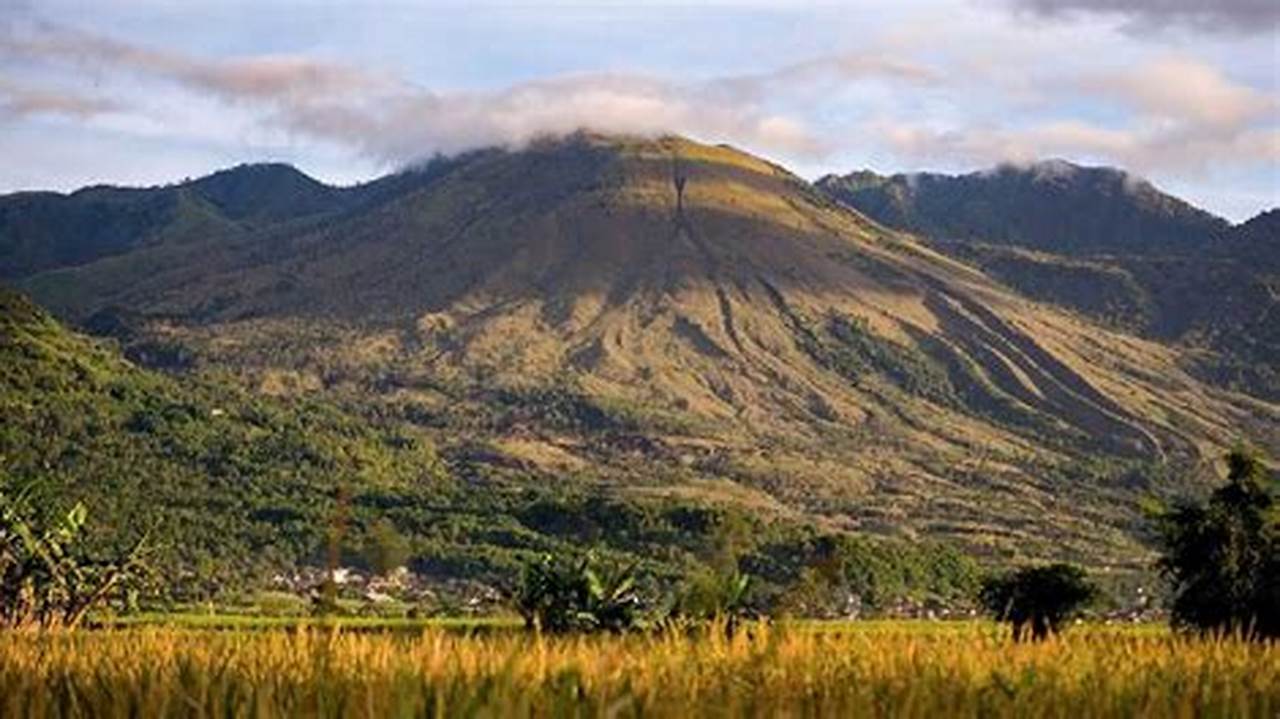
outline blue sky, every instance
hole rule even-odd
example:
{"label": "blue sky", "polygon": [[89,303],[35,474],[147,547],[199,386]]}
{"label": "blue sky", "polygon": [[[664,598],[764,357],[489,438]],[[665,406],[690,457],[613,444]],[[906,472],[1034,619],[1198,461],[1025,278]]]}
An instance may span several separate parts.
{"label": "blue sky", "polygon": [[283,160],[329,182],[355,182],[430,156],[490,144],[518,145],[534,136],[585,127],[608,132],[679,132],[707,141],[730,142],[781,162],[807,177],[868,167],[884,172],[921,170],[962,171],[1050,157],[1123,167],[1234,221],[1280,202],[1280,4],[1268,0],[958,0],[823,4],[793,2],[701,3],[390,3],[134,1],[129,3],[0,0],[0,190],[69,189],[89,183],[154,184],[177,180],[243,161]]}

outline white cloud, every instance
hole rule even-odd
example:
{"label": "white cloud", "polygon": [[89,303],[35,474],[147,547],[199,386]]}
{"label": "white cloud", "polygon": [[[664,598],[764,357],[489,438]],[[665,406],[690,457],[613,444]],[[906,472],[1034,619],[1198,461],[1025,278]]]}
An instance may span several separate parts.
{"label": "white cloud", "polygon": [[1278,101],[1250,87],[1231,82],[1216,68],[1190,58],[1177,56],[1158,59],[1129,71],[1090,75],[1079,82],[1079,89],[1109,97],[1126,104],[1143,114],[1181,123],[1193,123],[1214,128],[1228,128],[1239,127],[1276,110]]}
{"label": "white cloud", "polygon": [[32,115],[60,115],[83,119],[117,110],[119,106],[112,100],[72,91],[47,88],[35,88],[9,82],[0,77],[0,117],[22,117]]}
{"label": "white cloud", "polygon": [[765,76],[747,76],[702,84],[685,84],[640,74],[612,73],[574,74],[521,83],[493,92],[434,92],[398,79],[347,66],[291,56],[270,56],[211,61],[172,51],[152,49],[45,24],[25,36],[0,36],[0,53],[30,61],[91,68],[96,72],[129,72],[147,81],[165,81],[233,103],[259,107],[263,123],[294,133],[347,145],[381,162],[407,163],[435,153],[452,153],[485,145],[519,145],[541,135],[567,133],[580,129],[639,134],[678,132],[709,138],[730,138],[764,152],[812,157],[824,148],[799,119],[767,111],[762,102],[766,89],[795,74],[904,75],[914,71],[894,64],[838,58]]}
{"label": "white cloud", "polygon": [[[859,34],[856,22],[848,29],[858,46],[827,45],[823,55],[799,61],[791,50],[771,69],[766,55],[728,66],[753,68],[749,73],[697,68],[664,74],[638,71],[563,72],[481,90],[440,90],[373,67],[402,67],[400,58],[376,58],[363,64],[326,60],[297,45],[274,45],[275,53],[209,57],[31,20],[0,20],[0,61],[16,84],[0,85],[0,120],[12,126],[48,115],[92,129],[189,145],[203,143],[223,155],[248,160],[287,147],[291,157],[348,157],[346,179],[357,166],[368,174],[438,153],[449,154],[486,145],[519,145],[535,137],[581,129],[651,135],[674,131],[712,142],[731,142],[813,172],[840,171],[873,161],[888,169],[953,169],[1054,156],[1122,166],[1141,173],[1211,184],[1210,176],[1232,175],[1256,189],[1275,176],[1279,127],[1273,57],[1270,75],[1259,71],[1258,38],[1230,38],[1231,54],[1220,44],[1195,44],[1171,55],[1169,45],[1137,43],[1093,12],[1082,22],[1028,24],[997,6],[984,12],[959,0],[951,4],[907,7],[897,24]],[[330,57],[362,57],[335,40]]]}

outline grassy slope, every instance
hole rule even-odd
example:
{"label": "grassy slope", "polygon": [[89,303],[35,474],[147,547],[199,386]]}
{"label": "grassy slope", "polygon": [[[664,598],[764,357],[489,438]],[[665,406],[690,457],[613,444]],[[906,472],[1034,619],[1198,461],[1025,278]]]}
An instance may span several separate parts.
{"label": "grassy slope", "polygon": [[[123,360],[114,348],[69,332],[19,294],[0,290],[0,480],[34,488],[45,507],[85,499],[101,543],[126,542],[149,527],[159,545],[161,574],[179,595],[193,597],[250,586],[277,571],[320,562],[340,486],[349,495],[350,523],[344,561],[360,563],[360,548],[372,524],[389,521],[407,540],[411,565],[434,576],[512,582],[523,558],[534,552],[599,546],[606,556],[639,561],[650,579],[668,581],[697,567],[718,545],[715,533],[726,512],[706,503],[618,498],[607,487],[568,478],[558,481],[511,466],[493,467],[460,452],[441,460],[425,430],[393,417],[359,416],[319,399],[291,400],[258,396],[213,376],[174,378],[140,369]],[[852,569],[873,576],[865,591],[880,591],[886,600],[901,593],[963,591],[973,569],[947,549],[845,538]],[[754,540],[741,547],[762,576],[781,583],[797,573],[819,533],[801,523],[759,519]],[[566,422],[582,410],[569,406],[560,412]]]}
{"label": "grassy slope", "polygon": [[1054,173],[1042,166],[956,176],[934,175],[884,177],[864,172],[825,178],[818,184],[833,197],[889,226],[917,233],[938,248],[971,263],[1029,297],[1071,309],[1109,326],[1193,348],[1181,363],[1208,381],[1275,402],[1280,396],[1280,339],[1274,318],[1280,311],[1280,241],[1275,210],[1234,227],[1115,170],[1080,168]]}

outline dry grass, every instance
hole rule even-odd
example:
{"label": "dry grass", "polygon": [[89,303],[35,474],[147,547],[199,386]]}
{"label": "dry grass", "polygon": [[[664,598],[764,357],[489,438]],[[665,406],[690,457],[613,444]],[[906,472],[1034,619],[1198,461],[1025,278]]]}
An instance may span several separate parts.
{"label": "dry grass", "polygon": [[1274,717],[1280,709],[1280,646],[1177,638],[1155,628],[1077,628],[1063,639],[1039,645],[1013,645],[990,624],[884,624],[754,627],[730,640],[715,632],[695,637],[675,633],[620,637],[545,638],[507,632],[466,636],[435,628],[410,635],[318,631],[217,632],[158,628],[106,631],[57,636],[0,634],[0,716],[653,716],[1171,716]]}

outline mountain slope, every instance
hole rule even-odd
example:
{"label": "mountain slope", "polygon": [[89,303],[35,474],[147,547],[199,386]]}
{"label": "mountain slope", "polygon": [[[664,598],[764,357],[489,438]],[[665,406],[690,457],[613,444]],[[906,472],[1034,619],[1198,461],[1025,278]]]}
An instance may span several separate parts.
{"label": "mountain slope", "polygon": [[1228,223],[1158,190],[1146,181],[1113,168],[1080,166],[1056,159],[1025,166],[1003,165],[987,171],[955,176],[930,173],[884,176],[862,170],[843,176],[829,175],[820,179],[816,185],[834,198],[860,210],[884,224],[942,240],[974,240],[1070,255],[1103,253],[1182,252],[1227,229]]}
{"label": "mountain slope", "polygon": [[1187,367],[1206,379],[1274,401],[1280,397],[1280,342],[1275,329],[1280,311],[1280,230],[1273,210],[1235,228],[1118,170],[1080,167],[1052,161],[1023,168],[1008,166],[962,176],[926,174],[885,177],[866,172],[823,178],[818,184],[834,199],[866,213],[888,226],[921,234],[933,247],[974,265],[1029,296],[1067,307],[1115,327],[1199,350],[1188,354]]}
{"label": "mountain slope", "polygon": [[188,571],[204,557],[219,556],[228,575],[300,560],[319,552],[338,485],[403,494],[420,485],[438,485],[443,475],[440,462],[424,438],[366,427],[353,416],[321,405],[258,399],[228,384],[205,380],[182,382],[142,370],[121,359],[111,347],[70,332],[22,296],[0,287],[0,465],[0,483],[32,484],[59,505],[83,498],[94,514],[94,527],[120,541],[156,526],[156,538],[165,556]]}
{"label": "mountain slope", "polygon": [[[266,585],[269,577],[322,564],[340,496],[346,496],[343,564],[366,564],[368,542],[391,531],[403,541],[402,551],[415,571],[446,583],[442,591],[468,590],[459,580],[505,585],[518,576],[520,562],[532,552],[565,552],[588,541],[607,556],[638,564],[646,578],[669,580],[697,567],[717,545],[716,530],[734,510],[708,503],[621,496],[605,487],[487,468],[457,456],[441,462],[423,430],[392,417],[360,415],[329,402],[284,400],[254,396],[214,376],[166,377],[129,364],[109,344],[72,333],[22,296],[0,286],[0,491],[35,489],[37,506],[56,512],[78,500],[87,503],[95,545],[128,545],[146,531],[155,552],[151,560],[165,592],[184,600],[227,599]],[[806,523],[761,516],[746,520],[753,537],[745,556],[767,588],[794,580],[814,542],[841,548],[855,576],[854,586],[870,600],[887,603],[903,596],[958,597],[970,589],[977,567],[952,548],[818,532]]]}
{"label": "mountain slope", "polygon": [[1278,407],[1208,388],[1179,368],[1179,353],[1028,302],[971,268],[872,223],[775,165],[737,151],[678,139],[646,140],[579,135],[518,151],[484,151],[381,181],[376,197],[336,212],[194,243],[160,242],[81,266],[27,276],[21,284],[69,318],[124,317],[131,337],[179,344],[195,357],[194,366],[231,369],[260,392],[313,392],[411,419],[432,432],[446,454],[556,474],[592,475],[637,496],[716,497],[768,512],[812,517],[831,526],[956,538],[977,551],[1135,561],[1132,527],[1141,495],[1175,488],[1154,465],[1194,466],[1242,434],[1275,446]]}

